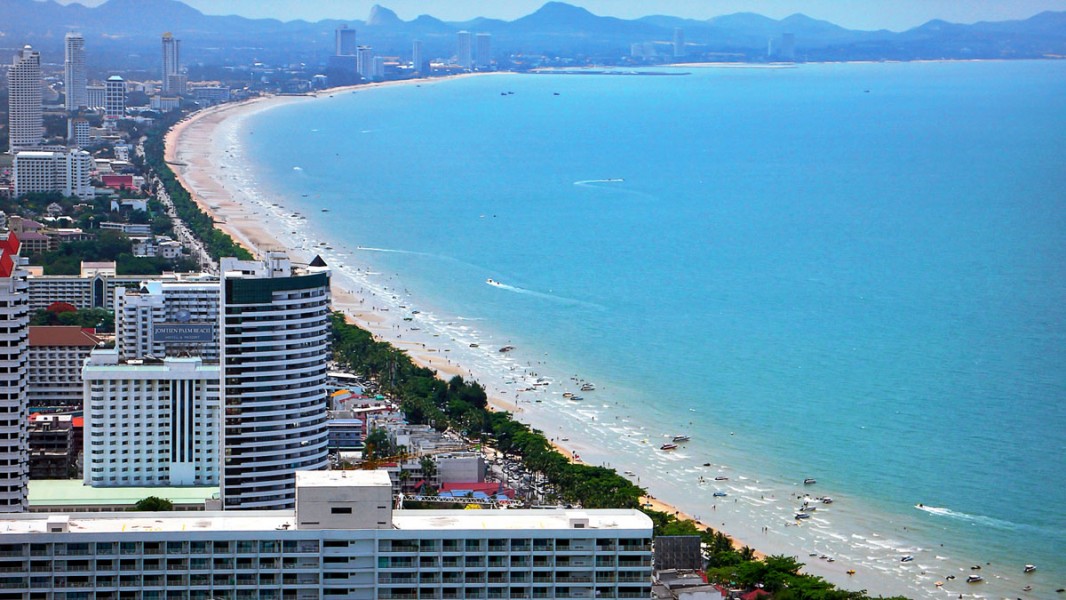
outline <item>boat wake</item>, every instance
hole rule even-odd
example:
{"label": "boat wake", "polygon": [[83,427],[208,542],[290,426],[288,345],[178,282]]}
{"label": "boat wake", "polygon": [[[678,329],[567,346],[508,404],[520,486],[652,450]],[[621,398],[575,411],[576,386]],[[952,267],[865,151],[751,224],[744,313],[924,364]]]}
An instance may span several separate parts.
{"label": "boat wake", "polygon": [[432,256],[428,254],[420,252],[405,250],[381,248],[362,246],[357,246],[356,250],[358,251],[375,252],[382,253],[403,254],[421,256]]}
{"label": "boat wake", "polygon": [[599,187],[592,184],[613,183],[621,183],[625,180],[621,178],[609,178],[607,179],[600,179],[582,180],[573,182],[573,185],[579,186],[590,187]]}
{"label": "boat wake", "polygon": [[919,504],[915,508],[934,515],[946,517],[976,524],[1004,529],[1016,529],[1020,526],[1014,523],[991,517],[960,512],[942,507],[926,506]]}
{"label": "boat wake", "polygon": [[503,283],[489,278],[486,283],[491,286],[501,289],[520,294],[527,295],[560,303],[583,306],[600,310],[605,310],[604,306],[593,303],[575,299],[559,296],[553,294],[535,291]]}

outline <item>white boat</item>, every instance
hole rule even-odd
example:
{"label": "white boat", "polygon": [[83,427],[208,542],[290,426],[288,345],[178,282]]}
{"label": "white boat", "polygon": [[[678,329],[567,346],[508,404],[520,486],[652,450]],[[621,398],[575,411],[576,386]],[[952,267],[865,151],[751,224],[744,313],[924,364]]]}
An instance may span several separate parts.
{"label": "white boat", "polygon": [[1026,564],[1023,569],[1024,573],[1031,573],[1035,571],[1036,571],[1036,566],[1032,564]]}
{"label": "white boat", "polygon": [[799,512],[800,513],[796,513],[794,518],[797,520],[805,519],[809,519],[810,517],[811,516],[807,513]]}
{"label": "white boat", "polygon": [[486,281],[487,284],[499,287],[499,286],[503,285],[499,282],[489,277]]}
{"label": "white boat", "polygon": [[660,446],[660,450],[667,451],[669,451],[676,450],[678,446],[675,444],[669,443],[665,443]]}
{"label": "white boat", "polygon": [[727,476],[725,476],[719,475],[714,478],[715,481],[725,481],[729,479]]}
{"label": "white boat", "polygon": [[821,502],[824,504],[831,504],[835,501],[830,497],[826,496],[826,497],[821,498]]}
{"label": "white boat", "polygon": [[901,562],[910,562],[914,560],[913,556],[908,555],[901,558]]}
{"label": "white boat", "polygon": [[811,485],[816,483],[816,480],[813,478],[807,478],[803,480],[804,485]]}
{"label": "white boat", "polygon": [[686,435],[675,435],[673,438],[673,442],[686,442],[691,440],[690,436]]}
{"label": "white boat", "polygon": [[595,390],[595,386],[590,383],[586,383],[581,386],[581,391],[593,391]]}
{"label": "white boat", "polygon": [[968,576],[966,582],[969,583],[978,583],[983,581],[983,577],[978,575],[970,575],[972,576]]}

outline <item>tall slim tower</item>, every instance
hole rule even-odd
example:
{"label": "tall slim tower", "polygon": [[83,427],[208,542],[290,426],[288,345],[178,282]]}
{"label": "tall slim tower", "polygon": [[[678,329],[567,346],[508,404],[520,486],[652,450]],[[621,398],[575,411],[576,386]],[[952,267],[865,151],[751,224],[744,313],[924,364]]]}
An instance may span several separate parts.
{"label": "tall slim tower", "polygon": [[0,242],[0,360],[5,366],[0,372],[0,466],[0,513],[28,511],[28,483],[29,479],[27,383],[29,300],[27,272],[21,268],[24,261],[19,255],[20,243],[15,233],[11,233],[5,241]]}
{"label": "tall slim tower", "polygon": [[680,28],[675,28],[673,38],[673,56],[676,58],[686,56],[684,31]]}
{"label": "tall slim tower", "polygon": [[487,33],[479,33],[475,35],[476,43],[476,66],[479,68],[486,68],[490,66],[491,62],[491,34]]}
{"label": "tall slim tower", "polygon": [[473,67],[472,48],[472,34],[467,31],[459,31],[457,34],[457,56],[458,64],[465,69],[470,69]]}
{"label": "tall slim tower", "polygon": [[335,30],[335,56],[352,56],[356,54],[356,30],[348,28],[348,25],[343,25]]}
{"label": "tall slim tower", "polygon": [[9,111],[9,146],[12,151],[19,148],[32,148],[40,145],[42,139],[43,123],[42,108],[41,69],[39,53],[27,45],[17,53],[8,71]]}
{"label": "tall slim tower", "polygon": [[115,120],[123,118],[125,114],[125,107],[126,85],[123,78],[117,75],[113,75],[105,81],[106,90],[105,103],[105,119],[110,119]]}
{"label": "tall slim tower", "polygon": [[356,69],[358,74],[365,79],[370,80],[373,76],[373,61],[374,57],[372,48],[367,46],[359,46],[357,49],[357,56]]}
{"label": "tall slim tower", "polygon": [[421,40],[414,40],[412,43],[412,68],[415,73],[424,74],[423,57],[423,45]]}
{"label": "tall slim tower", "polygon": [[66,97],[66,110],[75,111],[88,106],[86,89],[87,83],[84,42],[84,37],[79,33],[70,32],[66,34],[65,39],[64,86]]}
{"label": "tall slim tower", "polygon": [[222,258],[221,355],[222,407],[225,421],[223,428],[221,494],[224,509],[292,509],[295,504],[295,471],[318,470],[327,468],[326,367],[329,355],[330,317],[330,274],[320,258],[304,269],[294,269],[284,253],[268,253],[265,261],[241,261],[234,258]]}
{"label": "tall slim tower", "polygon": [[169,32],[163,34],[162,39],[162,90],[165,95],[174,95],[184,91],[177,89],[178,77],[180,74],[180,41]]}

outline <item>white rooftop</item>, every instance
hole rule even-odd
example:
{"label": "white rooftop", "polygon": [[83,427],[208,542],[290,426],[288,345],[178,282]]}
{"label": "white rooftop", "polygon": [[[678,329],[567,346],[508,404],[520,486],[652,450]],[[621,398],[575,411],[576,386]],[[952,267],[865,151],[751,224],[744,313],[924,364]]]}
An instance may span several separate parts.
{"label": "white rooftop", "polygon": [[369,487],[391,487],[391,481],[387,472],[383,470],[338,470],[336,471],[296,471],[296,477],[297,487],[346,487],[350,486]]}
{"label": "white rooftop", "polygon": [[[581,510],[556,509],[528,510],[485,509],[481,510],[398,510],[393,512],[393,529],[421,531],[472,530],[573,530],[573,521],[586,522],[585,529],[618,530],[651,530],[652,522],[645,514],[633,509]],[[113,512],[69,514],[69,533],[125,533],[162,532],[295,530],[296,521],[293,511],[193,511],[176,513]],[[64,515],[42,513],[25,513],[0,517],[0,535],[9,534],[46,533],[48,521]]]}

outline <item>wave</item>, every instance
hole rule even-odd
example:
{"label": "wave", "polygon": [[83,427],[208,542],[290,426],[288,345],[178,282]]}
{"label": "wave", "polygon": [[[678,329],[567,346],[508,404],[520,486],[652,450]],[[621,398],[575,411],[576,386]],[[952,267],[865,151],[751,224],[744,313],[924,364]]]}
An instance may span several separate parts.
{"label": "wave", "polygon": [[621,178],[609,178],[607,179],[598,179],[582,180],[573,182],[573,185],[579,186],[590,187],[599,187],[592,184],[607,183],[621,183],[625,180]]}
{"label": "wave", "polygon": [[1019,525],[1012,522],[982,515],[977,515],[951,510],[950,508],[918,505],[915,508],[930,514],[951,518],[976,524],[1005,529],[1018,529]]}
{"label": "wave", "polygon": [[580,305],[600,310],[605,310],[604,306],[585,301],[532,290],[499,282],[491,279],[486,281],[488,285],[515,293],[522,294],[566,304]]}

